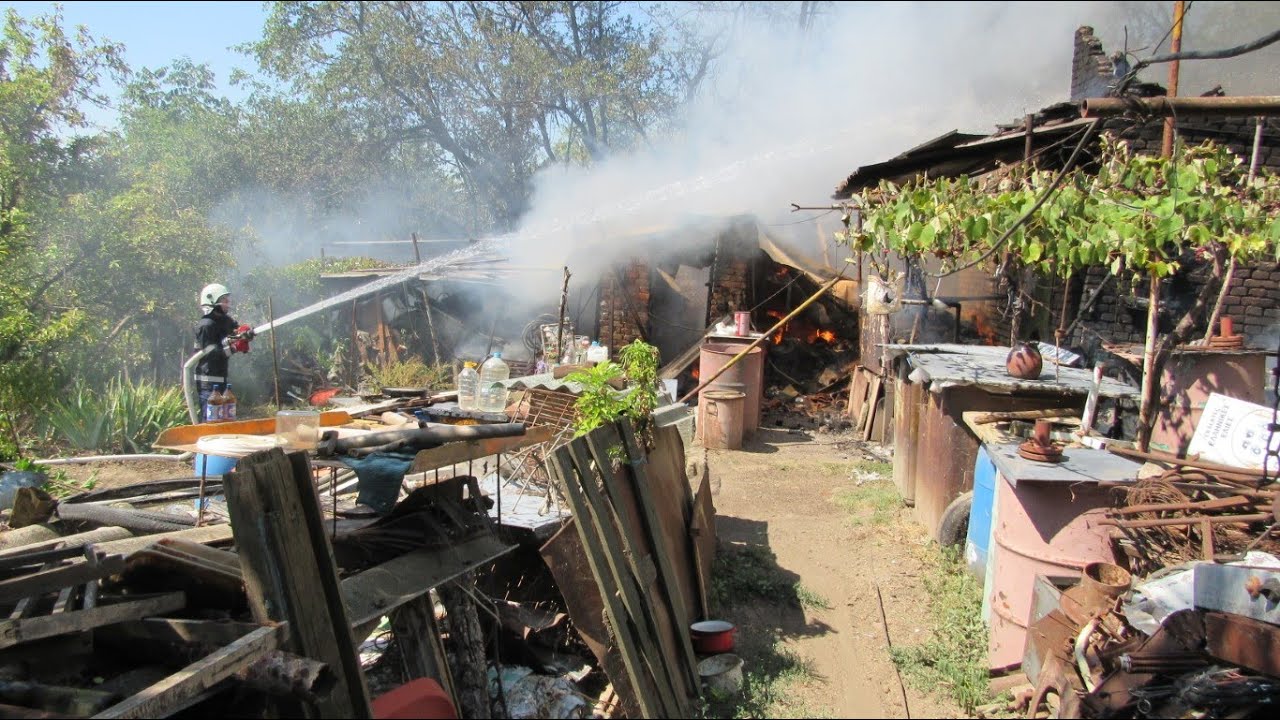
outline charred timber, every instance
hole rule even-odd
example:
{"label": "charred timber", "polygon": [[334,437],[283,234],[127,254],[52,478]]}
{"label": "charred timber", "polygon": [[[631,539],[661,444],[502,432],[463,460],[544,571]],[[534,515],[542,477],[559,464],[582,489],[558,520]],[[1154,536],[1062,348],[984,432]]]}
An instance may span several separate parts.
{"label": "charred timber", "polygon": [[421,428],[413,428],[372,433],[348,438],[338,438],[327,432],[326,437],[320,444],[329,446],[333,452],[342,453],[355,449],[384,446],[395,443],[402,443],[406,446],[424,448],[436,446],[451,442],[525,435],[526,429],[525,423],[501,423],[489,425],[453,426]]}
{"label": "charred timber", "polygon": [[1134,112],[1175,118],[1180,115],[1259,116],[1273,117],[1280,115],[1280,96],[1243,96],[1239,97],[1162,97],[1140,98],[1091,98],[1083,100],[1080,105],[1081,118],[1109,117]]}

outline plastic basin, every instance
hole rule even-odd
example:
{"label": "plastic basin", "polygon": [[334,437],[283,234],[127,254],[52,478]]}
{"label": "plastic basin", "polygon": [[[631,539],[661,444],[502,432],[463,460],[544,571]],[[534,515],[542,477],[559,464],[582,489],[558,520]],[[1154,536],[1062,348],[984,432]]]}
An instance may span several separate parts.
{"label": "plastic basin", "polygon": [[194,473],[197,477],[202,475],[219,476],[233,471],[237,463],[237,459],[197,453],[194,460]]}

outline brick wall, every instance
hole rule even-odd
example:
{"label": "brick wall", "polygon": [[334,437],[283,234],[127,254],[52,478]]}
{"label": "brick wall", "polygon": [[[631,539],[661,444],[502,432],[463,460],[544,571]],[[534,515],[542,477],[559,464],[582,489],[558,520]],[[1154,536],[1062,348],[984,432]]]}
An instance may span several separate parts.
{"label": "brick wall", "polygon": [[615,356],[618,349],[641,337],[637,324],[647,329],[649,318],[650,287],[649,282],[650,271],[648,265],[640,259],[633,259],[627,264],[615,267],[602,282],[600,291],[599,318],[599,342],[609,347],[611,356]]}
{"label": "brick wall", "polygon": [[1114,64],[1107,56],[1103,49],[1102,43],[1094,34],[1094,28],[1082,25],[1075,34],[1070,98],[1074,103],[1087,98],[1108,96],[1108,85],[1113,81]]}
{"label": "brick wall", "polygon": [[749,242],[744,233],[728,232],[721,236],[718,242],[709,280],[711,287],[708,309],[708,325],[735,311],[750,309],[748,297],[752,257],[758,253],[758,243]]}

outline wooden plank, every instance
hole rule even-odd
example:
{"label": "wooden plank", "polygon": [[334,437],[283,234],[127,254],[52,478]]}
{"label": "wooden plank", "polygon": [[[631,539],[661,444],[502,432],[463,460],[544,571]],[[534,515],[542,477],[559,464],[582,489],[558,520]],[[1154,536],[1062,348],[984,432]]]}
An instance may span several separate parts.
{"label": "wooden plank", "polygon": [[439,650],[440,640],[434,620],[434,602],[429,594],[423,594],[417,598],[396,608],[390,615],[393,634],[401,654],[406,681],[422,678],[434,679],[447,689],[452,685],[451,674],[443,653]]}
{"label": "wooden plank", "polygon": [[125,563],[124,557],[120,555],[113,555],[102,559],[97,567],[82,563],[44,571],[0,582],[0,603],[12,603],[29,596],[34,596],[73,585],[81,584],[120,572],[124,569]]}
{"label": "wooden plank", "polygon": [[876,407],[881,390],[882,380],[879,375],[874,375],[870,383],[870,388],[868,392],[866,404],[867,408],[866,419],[862,433],[862,438],[865,442],[870,440],[874,426],[874,417],[876,413]]}
{"label": "wooden plank", "polygon": [[184,608],[186,603],[184,593],[176,592],[153,597],[75,611],[70,611],[48,616],[0,621],[0,649],[27,642],[90,629],[108,624],[141,618]]}
{"label": "wooden plank", "polygon": [[582,495],[570,448],[566,446],[556,451],[549,459],[550,466],[560,483],[575,518],[574,524],[579,534],[588,562],[604,603],[605,615],[612,630],[612,639],[617,644],[630,684],[634,691],[634,702],[639,705],[642,717],[663,717],[663,705],[658,698],[656,686],[644,663],[630,620],[620,600],[617,587],[604,556],[585,499]]}
{"label": "wooden plank", "polygon": [[154,718],[167,716],[183,703],[229,678],[267,654],[279,648],[281,644],[282,628],[277,626],[262,627],[123,701],[94,716],[96,718]]}
{"label": "wooden plank", "polygon": [[849,417],[853,422],[857,423],[864,405],[865,395],[867,385],[862,367],[859,365],[853,368],[851,378],[848,402],[848,411]]}
{"label": "wooden plank", "polygon": [[[177,426],[163,431],[152,445],[157,448],[185,450],[197,443],[200,438],[213,435],[228,434],[271,435],[275,433],[275,418],[266,418]],[[349,424],[354,419],[345,411],[325,411],[320,413],[320,427],[334,427]]]}
{"label": "wooden plank", "polygon": [[425,549],[415,550],[342,580],[341,586],[348,617],[353,627],[358,627],[385,615],[393,609],[413,600],[446,582],[516,549],[516,545],[506,545],[491,535],[484,535],[445,549]]}
{"label": "wooden plank", "polygon": [[693,520],[689,529],[693,540],[694,558],[701,609],[703,619],[710,619],[710,592],[712,572],[716,545],[715,510],[713,504],[708,470],[704,474],[693,504]]}
{"label": "wooden plank", "polygon": [[208,646],[220,647],[228,645],[261,628],[259,624],[219,620],[206,620],[148,617],[143,619],[120,622],[100,631],[125,638],[170,643],[191,643]]}
{"label": "wooden plank", "polygon": [[[279,447],[242,457],[225,490],[250,605],[255,622],[266,624],[282,620],[290,623],[290,651],[329,665],[337,680],[334,691],[314,704],[317,712],[323,716],[370,718],[368,691],[358,664],[336,578],[330,546],[319,521],[319,505],[304,452],[287,456]],[[292,456],[300,457],[302,462],[296,466]],[[306,495],[299,491],[305,485]]]}
{"label": "wooden plank", "polygon": [[[659,576],[666,593],[667,600],[675,617],[682,620],[675,635],[681,639],[686,672],[691,673],[693,696],[686,698],[680,709],[682,718],[689,713],[688,701],[700,692],[700,679],[689,633],[684,631],[684,620],[690,617],[679,591],[679,580],[672,564],[672,554],[678,552],[688,554],[688,547],[669,547],[657,511],[657,505],[647,465],[647,457],[640,445],[630,420],[625,418],[619,424],[626,449],[643,522],[658,561]],[[686,526],[681,533],[683,537],[688,537]],[[688,494],[688,484],[686,480],[683,484]],[[680,473],[683,477],[683,463]]]}
{"label": "wooden plank", "polygon": [[548,426],[528,427],[524,436],[451,442],[438,447],[419,451],[406,474],[420,473],[494,455],[513,451],[552,440],[559,430]]}
{"label": "wooden plank", "polygon": [[610,529],[618,534],[616,540],[630,566],[634,580],[642,593],[641,604],[644,623],[648,625],[661,653],[660,663],[673,689],[685,697],[697,695],[698,681],[695,673],[692,678],[676,669],[681,661],[679,647],[683,626],[669,601],[665,605],[656,583],[658,574],[640,522],[635,494],[626,491],[613,470],[608,449],[621,446],[616,430],[609,426],[602,426],[583,439],[602,479],[608,498],[602,497],[594,484],[585,488],[590,501],[604,507],[606,514],[615,523]]}
{"label": "wooden plank", "polygon": [[598,484],[609,467],[592,469],[586,439],[578,439],[568,446],[580,480],[577,490],[585,501],[592,527],[596,533],[615,586],[619,590],[624,608],[637,629],[637,638],[642,655],[655,682],[659,696],[669,712],[680,713],[680,704],[676,694],[677,678],[667,655],[661,651],[661,631],[653,615],[651,607],[640,594],[639,572],[627,561],[627,546],[621,535],[622,531],[616,514],[600,494]]}
{"label": "wooden plank", "polygon": [[624,715],[631,718],[643,717],[623,658],[617,646],[610,643],[610,632],[607,625],[605,603],[598,585],[592,573],[581,537],[572,517],[538,550],[559,588],[573,588],[572,592],[562,594],[575,631],[597,660],[615,691]]}
{"label": "wooden plank", "polygon": [[233,540],[233,529],[230,524],[223,523],[218,525],[208,525],[203,527],[111,541],[91,546],[98,552],[106,554],[119,554],[128,556],[165,538],[178,538],[206,545],[215,545],[229,543]]}
{"label": "wooden plank", "polygon": [[[60,557],[70,557],[80,554],[83,548],[87,544],[129,539],[133,537],[132,533],[124,528],[108,526],[85,532],[33,543],[0,551],[0,559],[4,560],[4,567],[16,567],[11,562],[22,562],[23,558],[34,553],[58,549],[76,548],[71,554]],[[55,556],[48,559],[57,559]]]}

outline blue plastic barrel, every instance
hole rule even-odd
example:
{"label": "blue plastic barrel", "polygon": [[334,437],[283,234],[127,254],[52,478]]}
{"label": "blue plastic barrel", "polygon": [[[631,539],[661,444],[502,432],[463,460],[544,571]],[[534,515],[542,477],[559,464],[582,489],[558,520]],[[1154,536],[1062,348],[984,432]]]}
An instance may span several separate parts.
{"label": "blue plastic barrel", "polygon": [[194,459],[194,474],[198,477],[203,474],[209,476],[220,476],[226,473],[233,471],[237,463],[237,459],[197,453]]}
{"label": "blue plastic barrel", "polygon": [[993,513],[995,501],[997,470],[983,447],[979,447],[975,462],[973,495],[965,547],[965,557],[969,570],[978,578],[985,578],[993,524]]}

